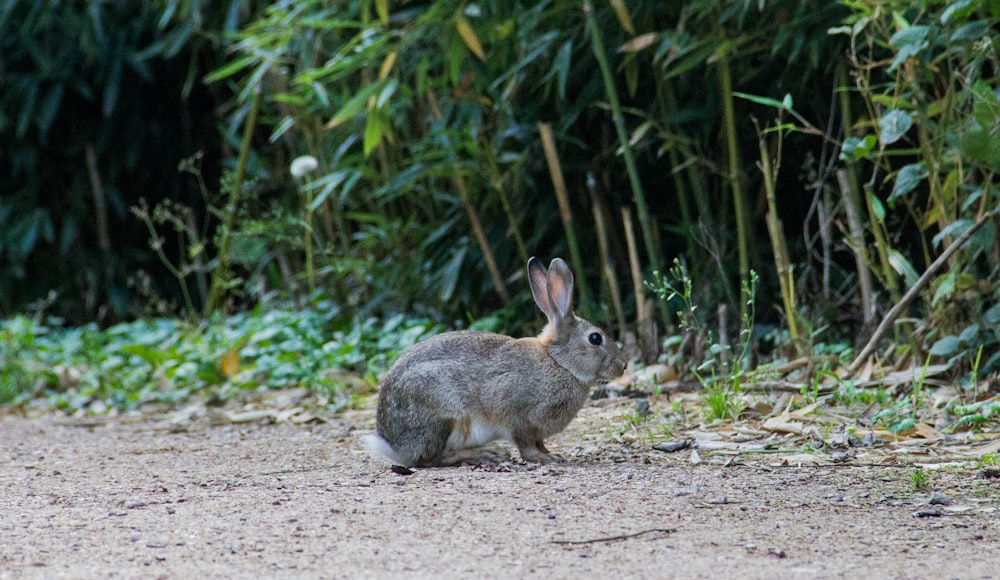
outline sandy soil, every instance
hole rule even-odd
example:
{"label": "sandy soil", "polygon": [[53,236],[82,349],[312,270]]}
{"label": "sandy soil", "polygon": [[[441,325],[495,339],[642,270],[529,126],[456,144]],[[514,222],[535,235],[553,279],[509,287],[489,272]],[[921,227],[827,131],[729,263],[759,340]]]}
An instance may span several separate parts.
{"label": "sandy soil", "polygon": [[616,411],[589,406],[566,432],[548,443],[569,462],[549,467],[510,462],[499,466],[428,469],[403,477],[366,453],[358,440],[374,423],[370,408],[306,424],[256,422],[214,425],[209,416],[128,416],[108,420],[0,417],[0,578],[193,577],[345,578],[414,576],[419,577],[665,578],[1000,578],[1000,481],[969,462],[934,471],[930,482],[944,505],[928,504],[932,491],[915,491],[908,467],[850,462],[837,465],[783,466],[770,456],[714,457],[702,451],[702,463],[693,464],[691,450],[668,454],[641,443],[617,443],[606,428]]}

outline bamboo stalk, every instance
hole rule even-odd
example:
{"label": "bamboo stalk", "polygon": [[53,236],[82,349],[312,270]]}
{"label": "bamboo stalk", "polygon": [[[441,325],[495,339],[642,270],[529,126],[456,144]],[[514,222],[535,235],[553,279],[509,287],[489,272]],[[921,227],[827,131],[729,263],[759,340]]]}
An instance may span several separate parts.
{"label": "bamboo stalk", "polygon": [[776,180],[780,168],[782,144],[782,133],[778,130],[778,152],[773,163],[763,134],[758,126],[758,142],[760,154],[760,168],[763,176],[768,212],[766,216],[766,223],[772,248],[783,306],[789,330],[789,335],[793,342],[799,338],[798,320],[795,305],[795,290],[788,250],[782,223],[777,213],[776,194]]}
{"label": "bamboo stalk", "polygon": [[635,296],[637,321],[643,321],[649,317],[645,309],[646,302],[644,288],[644,284],[639,261],[637,245],[635,237],[632,214],[631,210],[624,206],[621,211],[629,257],[630,269]]}
{"label": "bamboo stalk", "polygon": [[[581,276],[584,271],[584,266],[580,252],[562,170],[550,125],[546,123],[537,123],[538,128],[550,176],[553,186],[574,270]],[[580,291],[580,303],[581,309],[585,314],[592,305],[587,284],[582,280],[578,280],[577,285]]]}
{"label": "bamboo stalk", "polygon": [[863,320],[867,325],[874,317],[875,313],[871,272],[869,268],[870,261],[864,239],[863,226],[859,210],[860,202],[857,191],[852,189],[847,172],[843,169],[838,169],[835,174],[844,200],[844,204],[848,225],[848,242],[854,253],[861,295]]}
{"label": "bamboo stalk", "polygon": [[262,88],[260,84],[255,87],[248,115],[244,127],[235,177],[225,210],[220,239],[220,245],[217,258],[219,262],[213,272],[209,296],[206,302],[206,314],[210,314],[220,306],[221,295],[228,276],[232,235],[234,223],[242,193],[251,146],[253,134],[256,128],[258,116],[263,94]]}
{"label": "bamboo stalk", "polygon": [[[655,267],[661,263],[660,253],[655,242],[651,219],[646,202],[645,195],[625,126],[624,118],[610,67],[608,63],[603,41],[593,13],[593,8],[590,0],[583,0],[583,7],[594,53],[600,69],[612,114],[612,121],[615,127],[631,187],[648,260]],[[669,321],[669,312],[665,304],[661,301],[661,315],[664,323]]]}
{"label": "bamboo stalk", "polygon": [[509,296],[500,271],[477,213],[471,201],[465,181],[462,176],[458,173],[459,169],[456,162],[455,169],[456,173],[452,177],[455,186],[459,193],[460,199],[465,209],[474,233],[481,250],[496,291],[504,304],[509,303]]}
{"label": "bamboo stalk", "polygon": [[652,309],[645,295],[645,287],[638,255],[638,247],[635,235],[631,210],[623,206],[621,213],[624,227],[629,259],[629,265],[635,296],[638,343],[643,361],[653,361],[659,353],[659,347],[656,335],[657,333],[655,321],[652,315]]}
{"label": "bamboo stalk", "polygon": [[832,215],[830,194],[828,188],[824,186],[821,192],[821,197],[817,206],[819,232],[821,243],[823,265],[822,268],[822,294],[824,303],[828,303],[831,296],[832,235],[831,221],[829,216]]}
{"label": "bamboo stalk", "polygon": [[604,214],[597,198],[596,187],[596,182],[592,174],[588,173],[587,182],[588,190],[592,199],[591,205],[597,232],[598,245],[603,275],[606,281],[617,321],[619,336],[626,330],[626,321],[622,305],[619,285],[610,254],[608,232]]}
{"label": "bamboo stalk", "polygon": [[[739,173],[740,164],[732,89],[731,72],[724,44],[717,52],[717,68],[722,98],[724,122],[723,126],[727,149],[727,176],[733,200],[735,218],[737,229],[738,269],[741,282],[740,287],[746,289],[750,274],[749,239],[749,216],[745,197]],[[740,303],[741,320],[746,317],[749,296],[741,296]]]}

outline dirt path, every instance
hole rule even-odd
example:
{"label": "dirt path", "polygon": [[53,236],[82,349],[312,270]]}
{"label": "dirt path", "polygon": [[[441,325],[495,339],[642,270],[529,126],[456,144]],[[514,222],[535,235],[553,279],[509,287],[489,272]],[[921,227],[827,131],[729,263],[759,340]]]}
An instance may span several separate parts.
{"label": "dirt path", "polygon": [[568,432],[551,441],[551,448],[569,457],[569,463],[545,468],[511,463],[496,467],[422,470],[411,476],[398,476],[363,451],[358,438],[371,424],[370,410],[307,425],[250,423],[212,427],[205,418],[179,427],[162,419],[128,418],[105,422],[0,417],[0,578],[195,577],[416,577],[663,578],[1000,578],[1000,480],[985,478],[973,466],[938,470],[932,486],[947,497],[951,505],[928,506],[929,492],[915,492],[907,468],[860,466],[775,467],[766,456],[724,464],[724,458],[706,457],[702,464],[691,464],[689,452],[666,454],[642,445],[622,445],[593,430],[594,418],[604,411],[587,407]]}

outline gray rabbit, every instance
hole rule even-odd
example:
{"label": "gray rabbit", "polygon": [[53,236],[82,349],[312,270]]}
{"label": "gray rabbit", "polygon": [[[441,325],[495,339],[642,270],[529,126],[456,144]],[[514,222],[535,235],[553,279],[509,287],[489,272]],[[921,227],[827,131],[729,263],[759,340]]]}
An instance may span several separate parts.
{"label": "gray rabbit", "polygon": [[624,371],[627,359],[601,329],[572,312],[573,275],[566,263],[557,257],[547,270],[537,258],[531,258],[527,266],[533,299],[549,320],[538,337],[516,339],[499,334],[475,331],[456,331],[437,335],[408,349],[383,378],[377,409],[377,434],[367,436],[366,444],[374,452],[401,466],[444,466],[496,460],[506,455],[489,443],[501,438],[514,442],[525,461],[546,463],[560,459],[547,451],[542,440],[563,430],[584,404],[591,384],[620,377]]}

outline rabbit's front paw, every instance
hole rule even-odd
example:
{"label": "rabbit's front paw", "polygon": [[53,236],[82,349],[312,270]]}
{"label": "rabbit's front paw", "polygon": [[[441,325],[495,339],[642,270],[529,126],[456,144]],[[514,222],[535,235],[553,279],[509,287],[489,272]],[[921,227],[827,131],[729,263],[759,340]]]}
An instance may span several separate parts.
{"label": "rabbit's front paw", "polygon": [[558,454],[554,453],[548,453],[546,454],[540,454],[536,460],[537,462],[542,464],[559,463],[565,463],[567,460],[562,456]]}
{"label": "rabbit's front paw", "polygon": [[545,464],[554,463],[559,463],[567,461],[563,457],[557,454],[551,453],[546,449],[542,441],[538,441],[530,444],[518,444],[519,451],[521,456],[524,461],[528,462]]}

